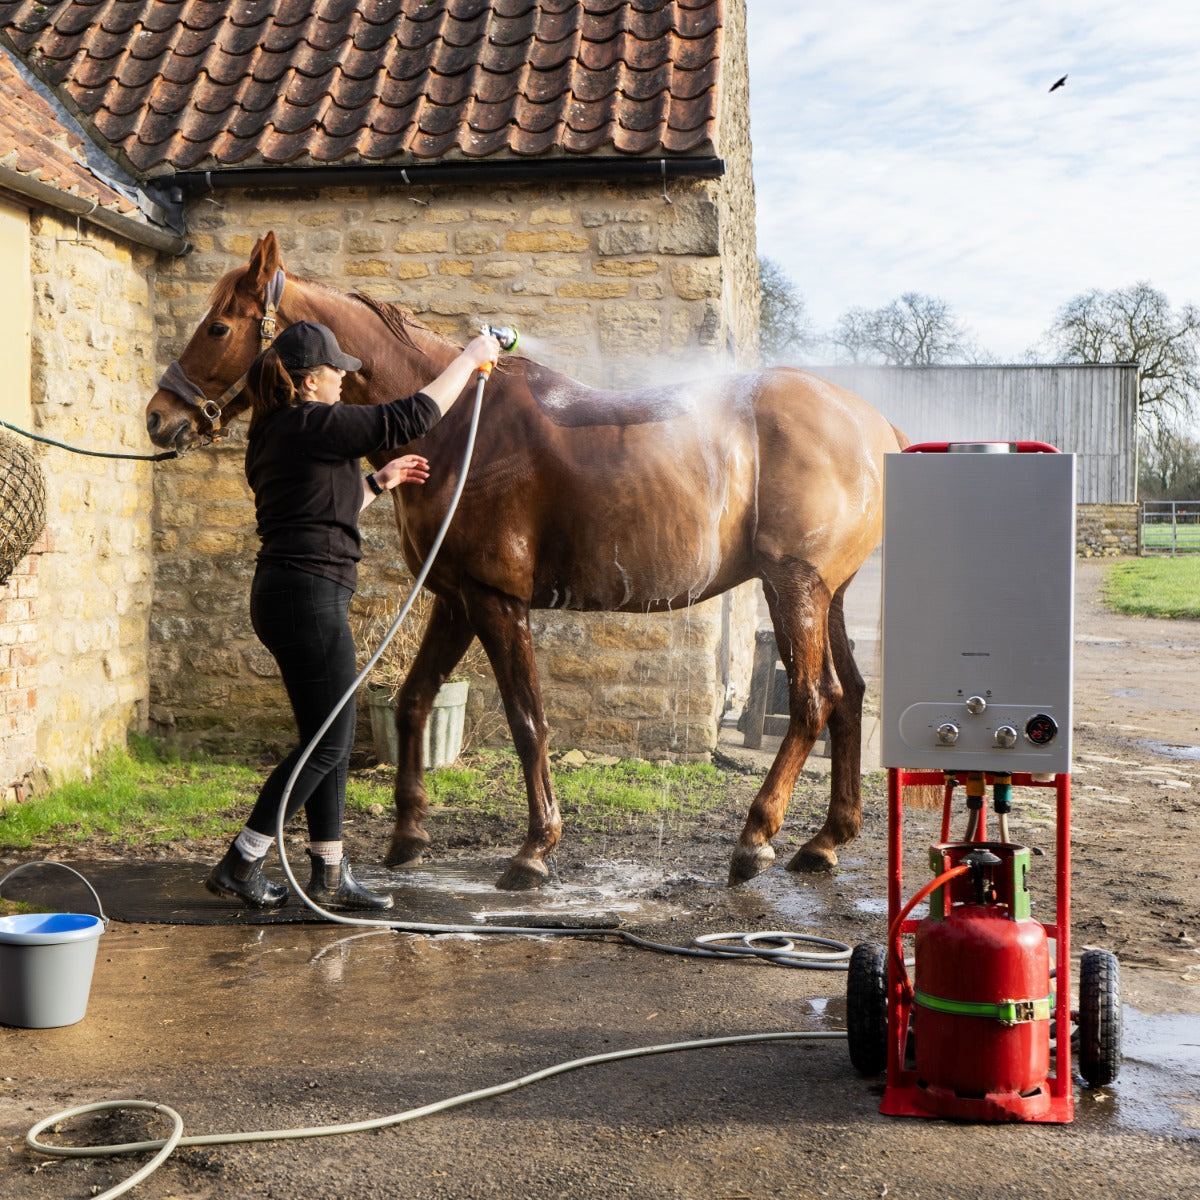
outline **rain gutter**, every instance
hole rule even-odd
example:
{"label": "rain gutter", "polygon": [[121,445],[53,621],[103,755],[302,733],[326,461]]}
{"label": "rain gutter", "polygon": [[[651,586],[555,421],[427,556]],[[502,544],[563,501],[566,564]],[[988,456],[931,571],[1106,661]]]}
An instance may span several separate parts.
{"label": "rain gutter", "polygon": [[504,183],[556,183],[631,180],[666,180],[684,178],[719,178],[725,174],[725,162],[717,156],[631,158],[617,157],[514,159],[483,161],[447,161],[400,166],[363,164],[304,167],[270,166],[203,171],[185,171],[154,179],[157,184],[198,193],[231,188],[261,188],[420,185],[466,185]]}
{"label": "rain gutter", "polygon": [[181,255],[192,249],[187,239],[170,231],[113,211],[96,201],[91,201],[43,182],[31,176],[0,165],[0,189],[47,207],[67,213],[125,239],[159,252]]}

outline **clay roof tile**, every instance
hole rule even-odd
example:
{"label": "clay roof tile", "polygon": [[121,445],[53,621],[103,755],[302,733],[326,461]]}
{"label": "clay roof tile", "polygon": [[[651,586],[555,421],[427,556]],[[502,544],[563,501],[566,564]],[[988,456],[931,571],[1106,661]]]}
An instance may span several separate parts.
{"label": "clay roof tile", "polygon": [[0,39],[5,40],[134,171],[155,174],[190,168],[218,169],[250,161],[269,163],[391,162],[444,156],[713,152],[724,0],[237,0],[236,4],[204,0],[0,0]]}
{"label": "clay roof tile", "polygon": [[53,105],[27,81],[4,51],[0,49],[0,165],[37,183],[80,198],[124,216],[138,217],[138,209],[134,201],[114,188],[90,168],[85,158],[82,139],[64,128]]}

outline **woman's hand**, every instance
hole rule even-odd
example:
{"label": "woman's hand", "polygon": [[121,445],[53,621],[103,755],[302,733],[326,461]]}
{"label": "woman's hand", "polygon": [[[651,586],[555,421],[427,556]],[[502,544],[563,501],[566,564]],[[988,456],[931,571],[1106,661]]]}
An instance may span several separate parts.
{"label": "woman's hand", "polygon": [[374,473],[377,481],[385,490],[389,490],[402,483],[424,484],[430,475],[429,461],[420,455],[410,454],[390,461]]}
{"label": "woman's hand", "polygon": [[501,350],[498,340],[489,333],[479,333],[464,349],[460,357],[474,369],[489,367],[495,364],[499,357]]}
{"label": "woman's hand", "polygon": [[361,508],[365,509],[382,492],[391,490],[403,483],[424,484],[428,478],[430,473],[428,460],[419,455],[406,455],[390,461],[369,475],[363,477],[363,498]]}
{"label": "woman's hand", "polygon": [[442,372],[438,377],[421,389],[428,396],[432,399],[442,413],[446,413],[470,382],[477,371],[488,369],[499,359],[500,349],[498,341],[489,334],[478,334]]}

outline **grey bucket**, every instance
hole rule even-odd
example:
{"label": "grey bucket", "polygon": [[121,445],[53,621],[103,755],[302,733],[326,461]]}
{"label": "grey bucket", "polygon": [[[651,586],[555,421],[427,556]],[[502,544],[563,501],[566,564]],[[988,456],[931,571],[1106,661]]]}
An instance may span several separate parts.
{"label": "grey bucket", "polygon": [[0,1024],[25,1028],[51,1028],[77,1024],[85,1016],[100,936],[109,924],[95,891],[83,876],[60,862],[40,861],[22,864],[0,878],[0,888],[16,873],[35,866],[56,866],[77,876],[88,888],[96,902],[100,916],[70,913],[37,913],[0,917]]}

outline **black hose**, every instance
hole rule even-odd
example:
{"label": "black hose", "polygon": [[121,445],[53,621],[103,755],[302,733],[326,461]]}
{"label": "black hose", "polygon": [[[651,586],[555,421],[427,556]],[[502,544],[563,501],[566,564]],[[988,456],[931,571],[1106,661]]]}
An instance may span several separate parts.
{"label": "black hose", "polygon": [[80,455],[111,459],[156,462],[180,457],[179,451],[173,450],[153,455],[145,455],[87,450],[64,443],[44,436],[38,435],[0,419],[0,426],[33,441],[59,448]]}

